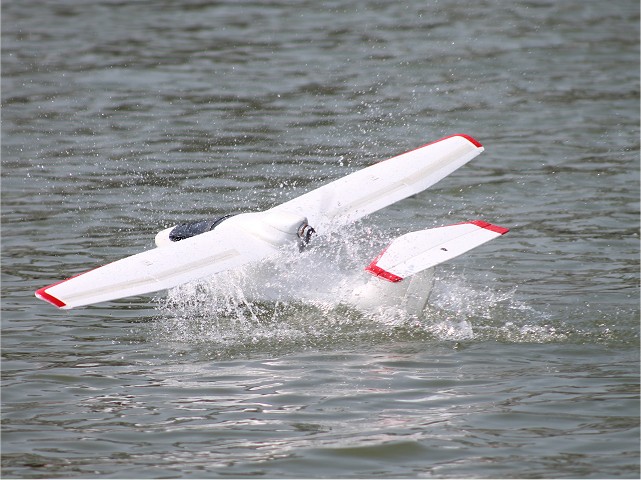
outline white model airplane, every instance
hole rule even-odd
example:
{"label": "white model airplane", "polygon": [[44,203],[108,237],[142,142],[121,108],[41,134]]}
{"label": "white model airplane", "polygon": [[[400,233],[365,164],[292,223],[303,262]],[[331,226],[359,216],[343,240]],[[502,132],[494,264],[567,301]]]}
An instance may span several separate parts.
{"label": "white model airplane", "polygon": [[[484,150],[482,145],[470,136],[458,134],[434,142],[353,173],[263,212],[247,213],[224,217],[218,220],[179,225],[159,232],[155,239],[156,248],[122,259],[36,291],[37,297],[60,308],[67,309],[164,290],[269,258],[289,249],[302,250],[314,235],[326,235],[371,213],[428,188],[474,158]],[[357,306],[367,307],[401,298],[406,302],[412,298],[424,306],[425,293],[413,292],[417,288],[408,277],[425,278],[430,276],[432,267],[508,232],[506,228],[476,220],[458,224],[408,233],[395,239],[365,270],[372,275],[370,281],[354,288],[350,301]]]}

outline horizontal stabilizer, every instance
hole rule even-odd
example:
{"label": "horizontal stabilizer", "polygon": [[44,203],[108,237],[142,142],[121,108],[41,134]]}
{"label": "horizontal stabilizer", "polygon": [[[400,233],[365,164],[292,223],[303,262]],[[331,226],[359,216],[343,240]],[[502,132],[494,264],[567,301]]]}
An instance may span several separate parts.
{"label": "horizontal stabilizer", "polygon": [[478,220],[470,222],[413,232],[401,236],[395,239],[366,269],[370,273],[392,282],[398,282],[409,276],[458,256],[488,241],[507,233],[508,229]]}

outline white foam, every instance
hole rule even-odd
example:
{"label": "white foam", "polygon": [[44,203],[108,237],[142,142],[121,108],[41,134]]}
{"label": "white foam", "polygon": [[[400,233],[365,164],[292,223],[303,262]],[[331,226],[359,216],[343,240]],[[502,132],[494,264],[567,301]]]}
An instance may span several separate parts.
{"label": "white foam", "polygon": [[478,278],[469,280],[459,266],[438,267],[436,279],[426,307],[416,311],[407,309],[407,302],[394,303],[384,302],[376,308],[361,308],[350,300],[353,290],[371,278],[363,269],[388,241],[381,235],[360,227],[346,231],[344,235],[321,241],[297,257],[285,256],[256,266],[247,266],[232,272],[172,289],[161,303],[161,328],[164,339],[181,342],[212,342],[219,346],[288,343],[331,343],[334,339],[379,334],[388,337],[395,332],[402,331],[447,341],[458,341],[505,337],[507,332],[525,342],[534,337],[526,330],[519,330],[538,316],[515,299],[516,289],[500,291],[490,277],[485,284],[478,284]]}

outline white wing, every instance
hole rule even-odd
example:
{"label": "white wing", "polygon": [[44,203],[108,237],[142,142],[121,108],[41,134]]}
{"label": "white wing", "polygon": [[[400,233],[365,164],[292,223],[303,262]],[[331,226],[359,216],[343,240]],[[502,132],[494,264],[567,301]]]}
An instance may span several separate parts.
{"label": "white wing", "polygon": [[509,229],[478,220],[470,222],[413,232],[398,237],[365,269],[369,272],[380,277],[393,282],[398,282],[409,276],[458,256],[484,243],[507,233]]}
{"label": "white wing", "polygon": [[271,210],[294,212],[306,216],[310,225],[314,227],[319,234],[344,226],[387,206],[424,190],[436,183],[481,153],[484,149],[480,143],[466,135],[459,134],[445,138],[355,172],[275,207]]}
{"label": "white wing", "polygon": [[295,235],[264,225],[265,214],[242,214],[228,220],[212,231],[174,243],[166,247],[149,250],[117,261],[36,291],[36,296],[58,307],[67,309],[125,297],[139,295],[166,289],[194,280],[205,277],[274,255],[282,245],[290,242],[295,246]]}

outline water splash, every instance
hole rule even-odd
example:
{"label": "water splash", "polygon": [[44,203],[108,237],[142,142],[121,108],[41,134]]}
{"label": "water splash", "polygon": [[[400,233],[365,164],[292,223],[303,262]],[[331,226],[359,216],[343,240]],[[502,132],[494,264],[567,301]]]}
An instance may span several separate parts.
{"label": "water splash", "polygon": [[432,328],[440,332],[451,332],[461,340],[470,339],[481,341],[533,342],[538,343],[559,340],[550,336],[546,338],[536,338],[527,334],[545,327],[540,325],[549,316],[518,300],[518,289],[515,285],[507,290],[499,289],[492,278],[468,278],[459,266],[442,266],[434,286],[425,313],[433,319]]}
{"label": "water splash", "polygon": [[372,278],[362,270],[389,241],[389,236],[359,225],[349,231],[316,240],[314,247],[295,257],[284,255],[256,266],[250,266],[172,289],[160,303],[157,333],[162,341],[186,345],[203,344],[220,355],[232,355],[239,352],[333,348],[336,344],[378,342],[393,339],[421,339],[427,341],[474,341],[547,342],[562,339],[558,332],[540,324],[546,316],[517,301],[517,288],[502,292],[491,279],[479,286],[478,279],[468,279],[458,266],[439,266],[427,306],[419,312],[409,311],[398,305],[385,305],[372,309],[358,309],[348,301],[354,288]]}

